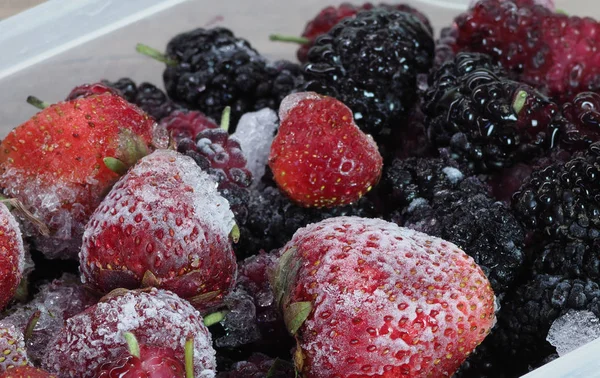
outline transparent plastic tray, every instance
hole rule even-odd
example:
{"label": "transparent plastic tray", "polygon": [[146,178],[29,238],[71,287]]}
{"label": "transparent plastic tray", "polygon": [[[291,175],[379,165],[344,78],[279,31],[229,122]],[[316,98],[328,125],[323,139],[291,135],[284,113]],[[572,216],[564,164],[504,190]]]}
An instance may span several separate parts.
{"label": "transparent plastic tray", "polygon": [[[199,26],[224,25],[250,41],[257,49],[270,58],[295,59],[296,45],[269,42],[268,35],[272,33],[293,34],[301,32],[306,21],[326,4],[338,4],[344,1],[325,0],[126,0],[51,0],[41,5],[0,22],[0,138],[4,137],[9,131],[36,113],[36,109],[25,103],[26,96],[33,94],[49,102],[60,101],[76,85],[105,78],[113,80],[127,76],[139,82],[145,80],[162,86],[162,73],[164,66],[136,53],[134,47],[136,43],[143,42],[162,50],[169,39],[176,34]],[[527,378],[573,377],[600,377],[600,343],[599,339],[526,375]],[[453,17],[467,7],[471,0],[387,0],[391,2],[402,1],[413,5],[427,14],[436,30],[450,23]],[[555,0],[556,7],[572,14],[600,18],[600,4],[591,0]]]}

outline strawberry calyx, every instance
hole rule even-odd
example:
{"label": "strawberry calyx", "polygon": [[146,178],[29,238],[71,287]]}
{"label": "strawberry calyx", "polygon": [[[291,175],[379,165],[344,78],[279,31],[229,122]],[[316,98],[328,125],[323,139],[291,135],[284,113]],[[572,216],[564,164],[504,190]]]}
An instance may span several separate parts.
{"label": "strawberry calyx", "polygon": [[159,287],[160,283],[160,281],[152,271],[148,270],[147,269],[143,276],[141,282],[141,287]]}
{"label": "strawberry calyx", "polygon": [[286,250],[281,256],[271,278],[272,285],[274,289],[276,299],[279,305],[283,310],[283,314],[284,322],[288,331],[291,335],[295,335],[298,330],[306,320],[312,311],[312,303],[308,301],[294,302],[290,302],[291,290],[297,278],[298,273],[301,267],[301,260],[296,258],[297,248],[291,247]]}
{"label": "strawberry calyx", "polygon": [[207,315],[203,317],[203,321],[205,326],[209,327],[215,324],[219,323],[224,320],[228,312],[229,311],[219,311]]}
{"label": "strawberry calyx", "polygon": [[131,355],[137,358],[140,358],[140,349],[139,344],[134,334],[130,332],[125,332],[124,335],[123,335],[126,341],[128,346],[128,350]]}

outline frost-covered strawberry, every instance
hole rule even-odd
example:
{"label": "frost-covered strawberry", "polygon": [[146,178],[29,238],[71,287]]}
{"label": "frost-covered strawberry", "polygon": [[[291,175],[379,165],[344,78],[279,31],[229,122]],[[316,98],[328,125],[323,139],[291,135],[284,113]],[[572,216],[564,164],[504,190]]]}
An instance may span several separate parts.
{"label": "frost-covered strawberry", "polygon": [[269,164],[278,186],[294,201],[303,207],[332,207],[355,202],[372,188],[378,182],[382,167],[382,158],[372,137],[362,132],[354,122],[352,111],[341,102],[331,97],[322,96],[312,92],[305,92],[288,95],[281,103],[279,113],[281,123],[278,133],[272,143],[269,159]]}
{"label": "frost-covered strawberry", "polygon": [[343,378],[419,376],[451,376],[474,348],[485,338],[495,321],[494,294],[483,272],[468,255],[451,243],[382,220],[353,217],[329,218],[299,230],[285,247],[274,277],[276,293],[283,309],[288,330],[295,335],[298,345],[295,355],[296,368],[306,377],[338,377]]}
{"label": "frost-covered strawberry", "polygon": [[58,378],[54,375],[52,375],[46,371],[32,366],[24,366],[12,368],[8,370],[1,374],[0,373],[0,378]]}
{"label": "frost-covered strawberry", "polygon": [[[118,358],[101,366],[95,378],[186,378],[186,366],[177,357],[174,350],[170,348],[163,348],[144,345],[139,344],[134,334],[128,332],[124,334],[128,347],[128,351]],[[193,372],[193,361],[191,357],[193,353],[193,339],[188,339],[185,346],[186,350],[185,356],[189,371]],[[193,378],[193,374],[190,374],[189,378]]]}
{"label": "frost-covered strawberry", "polygon": [[4,195],[17,199],[51,229],[51,236],[40,235],[25,219],[26,233],[33,234],[36,248],[51,258],[75,258],[79,249],[84,225],[103,197],[120,176],[115,171],[121,172],[151,150],[153,145],[160,146],[164,143],[154,121],[141,110],[118,96],[108,93],[52,104],[9,133],[0,145],[0,186]]}
{"label": "frost-covered strawberry", "polygon": [[29,364],[25,347],[24,336],[22,332],[12,325],[4,322],[0,322],[0,373],[15,367],[24,366]]}
{"label": "frost-covered strawberry", "polygon": [[45,369],[64,378],[70,377],[87,378],[95,377],[95,373],[102,365],[118,358],[129,351],[124,334],[128,332],[132,333],[140,344],[172,349],[175,357],[180,361],[184,361],[186,341],[193,339],[193,356],[194,374],[196,378],[214,378],[216,365],[215,352],[211,345],[211,336],[200,315],[189,303],[170,292],[153,288],[145,291],[134,291],[120,290],[112,293],[103,301],[81,313],[67,320],[65,326],[50,343],[42,364]]}
{"label": "frost-covered strawberry", "polygon": [[113,188],[92,216],[85,230],[80,256],[82,280],[95,289],[104,293],[117,288],[135,288],[153,286],[169,290],[201,307],[222,297],[235,285],[236,264],[230,234],[235,227],[234,217],[226,200],[218,194],[215,183],[206,172],[202,171],[191,158],[170,150],[157,150],[139,161]]}
{"label": "frost-covered strawberry", "polygon": [[0,311],[7,305],[14,295],[22,278],[25,265],[25,251],[21,233],[18,223],[4,203],[0,203]]}

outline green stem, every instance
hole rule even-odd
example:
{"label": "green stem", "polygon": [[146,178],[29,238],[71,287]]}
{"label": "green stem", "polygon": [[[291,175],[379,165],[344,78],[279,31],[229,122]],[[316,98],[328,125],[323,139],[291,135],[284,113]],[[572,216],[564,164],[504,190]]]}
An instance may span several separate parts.
{"label": "green stem", "polygon": [[149,46],[139,43],[136,46],[136,51],[140,53],[156,60],[164,63],[170,66],[175,66],[179,63],[175,60],[170,58],[164,54],[157,50]]}
{"label": "green stem", "polygon": [[212,313],[204,317],[204,325],[208,327],[212,326],[213,325],[222,321],[227,313],[227,311],[221,311],[213,313]]}
{"label": "green stem", "polygon": [[186,378],[194,378],[194,340],[195,339],[191,338],[186,341],[184,352],[185,354],[185,362]]}
{"label": "green stem", "polygon": [[130,332],[126,332],[125,334],[124,332],[124,337],[127,343],[130,354],[135,357],[140,358],[140,348],[137,340],[134,334]]}
{"label": "green stem", "polygon": [[231,110],[230,106],[226,106],[223,111],[222,114],[221,118],[220,127],[226,131],[228,131],[230,124],[230,118]]}
{"label": "green stem", "polygon": [[30,104],[39,109],[43,109],[42,110],[50,106],[52,104],[43,101],[40,99],[34,96],[28,96],[26,100],[26,102]]}
{"label": "green stem", "polygon": [[268,37],[272,41],[301,44],[307,44],[311,42],[308,38],[295,36],[286,36],[277,34],[273,34]]}

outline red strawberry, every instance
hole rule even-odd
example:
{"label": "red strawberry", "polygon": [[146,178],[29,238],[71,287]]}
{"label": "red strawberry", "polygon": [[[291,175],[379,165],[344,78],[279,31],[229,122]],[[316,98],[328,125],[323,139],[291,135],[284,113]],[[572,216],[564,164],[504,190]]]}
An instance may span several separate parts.
{"label": "red strawberry", "polygon": [[495,321],[494,294],[483,272],[468,255],[451,243],[382,220],[353,217],[340,217],[328,219],[299,230],[285,247],[274,277],[277,298],[282,305],[287,328],[297,339],[295,358],[296,368],[305,376],[315,377],[364,378],[371,377],[394,378],[402,376],[421,377],[451,376],[474,348],[485,338]]}
{"label": "red strawberry", "polygon": [[[175,351],[169,348],[162,348],[143,345],[139,345],[135,336],[131,333],[126,333],[125,336],[128,344],[129,350],[117,360],[102,365],[97,373],[96,378],[186,378],[186,368],[175,354]],[[186,341],[186,348],[193,348],[193,340]],[[191,365],[191,371],[193,371],[193,360],[188,360]]]}
{"label": "red strawberry", "polygon": [[354,123],[352,111],[341,102],[331,97],[322,96],[312,92],[291,94],[282,101],[279,113],[281,125],[271,147],[269,164],[278,185],[292,200],[305,207],[332,207],[355,202],[378,182],[382,167],[382,158],[372,137],[363,133]]}
{"label": "red strawberry", "polygon": [[565,100],[582,91],[600,91],[599,79],[600,75],[600,23],[589,18],[571,17],[561,13],[557,13],[533,0],[504,1],[494,0],[482,0],[455,20],[457,30],[455,51],[470,51],[486,53],[498,60],[508,69],[513,71],[522,81],[547,91],[550,96]]}
{"label": "red strawberry", "polygon": [[[282,41],[303,42],[302,38],[308,40],[308,43],[304,43],[298,48],[297,55],[300,62],[305,63],[307,60],[308,51],[312,46],[318,37],[330,31],[330,29],[344,19],[349,17],[353,17],[360,11],[373,9],[375,6],[371,3],[365,3],[359,6],[348,3],[341,3],[338,7],[332,6],[328,6],[320,11],[318,15],[307,23],[300,39],[281,37]],[[406,4],[395,4],[393,5],[382,3],[376,7],[392,10],[396,10],[410,13],[417,17],[430,31],[433,34],[431,26],[427,17],[416,9]],[[280,37],[275,36],[271,38],[278,41]]]}
{"label": "red strawberry", "polygon": [[18,223],[7,207],[2,203],[0,203],[0,311],[6,306],[13,297],[17,289],[22,278],[25,264],[25,251],[21,233]]}
{"label": "red strawberry", "polygon": [[222,298],[235,285],[236,261],[229,235],[235,226],[234,217],[226,200],[218,194],[215,183],[206,172],[202,171],[191,158],[170,150],[158,150],[139,161],[113,188],[90,218],[85,230],[80,256],[80,267],[83,282],[104,293],[117,288],[134,288],[154,286],[170,290],[191,301],[197,306],[204,306]]}
{"label": "red strawberry", "polygon": [[44,370],[30,366],[24,366],[12,368],[8,370],[1,374],[0,373],[0,378],[57,378],[57,376],[51,374]]}
{"label": "red strawberry", "polygon": [[[215,352],[212,346],[211,336],[200,315],[189,303],[170,292],[153,288],[145,291],[129,291],[121,289],[109,294],[104,300],[81,313],[67,320],[64,327],[49,344],[42,364],[45,369],[64,378],[92,378],[103,364],[114,361],[127,352],[127,344],[123,335],[128,332],[134,334],[139,343],[161,350],[170,349],[174,350],[173,357],[179,361],[185,361],[186,342],[193,338],[193,349],[188,343],[187,352],[193,351],[193,365],[196,378],[212,378],[216,367]],[[146,366],[152,365],[151,359]]]}
{"label": "red strawberry", "polygon": [[13,326],[7,323],[0,322],[0,373],[15,367],[24,366],[29,364],[25,348],[25,343],[23,333]]}
{"label": "red strawberry", "polygon": [[[141,156],[147,153],[153,143],[165,142],[158,139],[157,126],[147,115],[118,96],[106,93],[100,95],[59,103],[46,108],[26,122],[10,132],[0,145],[0,182],[5,195],[18,199],[38,218],[47,224],[52,232],[52,236],[34,235],[37,248],[51,258],[74,258],[80,246],[84,225],[103,197],[120,176],[107,167],[105,162],[112,163],[113,169],[124,170]],[[26,231],[33,233],[30,222],[26,222]]]}

